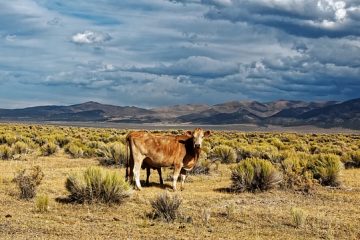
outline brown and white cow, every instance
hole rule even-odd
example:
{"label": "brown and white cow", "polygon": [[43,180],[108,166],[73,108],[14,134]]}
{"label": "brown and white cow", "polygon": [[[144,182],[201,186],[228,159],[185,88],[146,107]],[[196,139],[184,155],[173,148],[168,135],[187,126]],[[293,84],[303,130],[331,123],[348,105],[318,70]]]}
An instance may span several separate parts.
{"label": "brown and white cow", "polygon": [[183,185],[186,177],[186,171],[191,170],[195,165],[200,155],[202,141],[204,137],[210,136],[210,131],[205,131],[200,128],[197,128],[193,131],[188,131],[183,135],[160,135],[142,131],[129,133],[126,139],[130,150],[130,155],[126,168],[126,178],[131,180],[135,178],[136,187],[141,191],[140,176],[140,170],[143,162],[152,167],[153,168],[170,167],[174,167],[173,182],[173,188],[176,192],[176,183],[179,175],[181,172],[181,189],[183,189]]}

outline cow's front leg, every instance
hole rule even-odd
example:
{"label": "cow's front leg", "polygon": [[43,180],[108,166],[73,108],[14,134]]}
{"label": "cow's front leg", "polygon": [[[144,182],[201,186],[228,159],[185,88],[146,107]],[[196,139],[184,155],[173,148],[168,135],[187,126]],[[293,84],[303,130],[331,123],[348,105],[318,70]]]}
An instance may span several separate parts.
{"label": "cow's front leg", "polygon": [[181,192],[184,188],[184,184],[187,174],[186,170],[182,168],[180,173],[181,177]]}
{"label": "cow's front leg", "polygon": [[173,190],[175,191],[177,190],[176,187],[177,180],[179,176],[182,166],[183,165],[175,165],[174,169],[173,182]]}

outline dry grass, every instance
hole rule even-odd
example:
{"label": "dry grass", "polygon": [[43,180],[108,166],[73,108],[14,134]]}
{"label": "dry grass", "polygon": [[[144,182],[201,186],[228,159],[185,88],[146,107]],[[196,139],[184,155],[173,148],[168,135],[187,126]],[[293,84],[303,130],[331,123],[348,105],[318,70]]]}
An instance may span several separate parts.
{"label": "dry grass", "polygon": [[[0,160],[0,239],[206,239],[360,239],[360,169],[343,169],[340,175],[341,187],[327,187],[316,185],[312,195],[294,191],[274,189],[266,192],[233,194],[226,191],[231,184],[231,165],[220,164],[218,170],[206,175],[191,176],[191,182],[187,182],[186,189],[178,193],[182,200],[181,209],[182,218],[171,223],[167,223],[147,217],[152,211],[150,201],[160,194],[171,189],[171,181],[165,181],[166,190],[155,184],[136,192],[121,205],[93,204],[70,204],[55,200],[68,195],[65,185],[66,178],[71,174],[80,174],[90,166],[99,166],[99,161],[95,158],[72,158],[61,149],[56,155],[48,156],[29,155],[27,161],[7,160]],[[19,170],[30,168],[39,164],[45,176],[38,188],[38,195],[47,195],[52,206],[47,213],[40,213],[34,209],[35,199],[25,201],[18,198],[17,185],[11,181]],[[295,206],[307,213],[306,223],[300,228],[295,227],[291,211]],[[124,169],[109,168],[109,171],[118,172],[125,177]],[[151,174],[150,182],[157,182],[158,174]],[[165,170],[163,174],[167,176],[171,170]],[[145,171],[141,171],[142,179],[145,179]],[[204,209],[209,213],[204,217]]]}
{"label": "dry grass", "polygon": [[[68,195],[64,186],[66,176],[72,172],[82,173],[89,165],[98,165],[96,159],[69,159],[65,157],[57,157],[42,157],[33,161],[0,161],[0,167],[3,179],[0,185],[0,239],[29,239],[33,238],[54,239],[76,239],[125,238],[140,239],[145,237],[149,239],[163,238],[188,239],[200,238],[255,239],[315,239],[332,237],[336,239],[358,239],[360,235],[360,212],[358,205],[360,198],[360,169],[354,169],[344,170],[342,177],[343,182],[346,188],[334,189],[319,187],[313,195],[306,195],[278,190],[255,194],[251,193],[231,194],[220,191],[230,185],[230,172],[227,166],[221,164],[218,174],[210,176],[192,176],[193,181],[188,186],[185,191],[179,193],[183,200],[182,207],[182,212],[185,216],[191,217],[192,223],[176,222],[169,224],[149,219],[147,215],[152,211],[149,201],[165,191],[157,186],[149,187],[140,192],[136,191],[133,197],[123,204],[110,206],[101,204],[91,205],[83,205],[54,202],[50,211],[45,214],[40,214],[34,211],[34,202],[19,200],[14,185],[10,180],[17,169],[40,163],[45,174],[43,182],[39,187],[39,193],[48,195],[51,200]],[[302,229],[294,228],[292,217],[289,213],[293,206],[303,209],[308,213],[306,224]],[[211,209],[211,216],[207,225],[204,225],[202,209]],[[233,202],[235,210],[231,210],[231,219],[224,208]],[[152,183],[157,181],[157,177],[154,173],[151,178]],[[124,174],[123,169],[114,171],[119,171]],[[143,179],[146,172],[142,172]],[[8,213],[12,217],[5,217]],[[170,186],[170,182],[164,183]]]}

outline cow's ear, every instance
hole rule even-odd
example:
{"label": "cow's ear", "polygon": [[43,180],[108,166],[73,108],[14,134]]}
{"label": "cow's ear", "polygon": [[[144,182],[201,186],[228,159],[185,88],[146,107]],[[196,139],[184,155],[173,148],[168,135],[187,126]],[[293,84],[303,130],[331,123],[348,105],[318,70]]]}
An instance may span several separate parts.
{"label": "cow's ear", "polygon": [[192,131],[188,130],[188,132],[187,130],[185,134],[190,137],[192,137],[193,136]]}
{"label": "cow's ear", "polygon": [[204,137],[208,137],[211,136],[211,132],[208,130],[204,132]]}

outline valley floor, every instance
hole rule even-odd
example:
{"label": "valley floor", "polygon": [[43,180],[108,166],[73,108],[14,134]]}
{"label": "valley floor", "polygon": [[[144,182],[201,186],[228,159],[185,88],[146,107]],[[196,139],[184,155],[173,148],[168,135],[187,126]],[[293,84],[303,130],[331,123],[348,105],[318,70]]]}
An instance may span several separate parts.
{"label": "valley floor", "polygon": [[[230,185],[230,175],[229,166],[223,165],[209,176],[190,176],[184,191],[178,192],[182,199],[181,212],[187,221],[177,221],[170,224],[150,219],[148,215],[151,211],[150,200],[166,190],[157,185],[158,181],[157,175],[154,171],[151,178],[152,186],[144,187],[143,191],[134,191],[133,196],[121,205],[114,205],[110,206],[101,204],[88,205],[61,203],[54,200],[59,197],[65,197],[67,193],[64,184],[67,175],[72,172],[79,172],[91,165],[98,165],[98,161],[94,159],[71,159],[61,153],[51,157],[40,157],[36,160],[20,161],[0,161],[0,239],[206,239],[351,239],[360,239],[360,169],[343,170],[341,177],[343,184],[340,188],[317,187],[313,194],[307,195],[290,191],[276,190],[257,194],[250,193],[232,194],[220,191]],[[36,213],[34,201],[19,200],[15,184],[11,181],[18,169],[39,164],[46,174],[37,194],[47,194],[50,198],[50,210],[45,213]],[[295,227],[290,213],[292,207],[302,208],[307,214],[307,219],[305,225],[299,228]],[[208,223],[204,221],[203,211],[208,211],[211,215]],[[119,172],[124,175],[124,169],[112,169]],[[164,172],[163,176],[170,174],[169,170]],[[145,176],[145,171],[142,171],[142,180]],[[170,186],[170,181],[165,181],[166,185]],[[172,192],[169,186],[167,189]]]}

